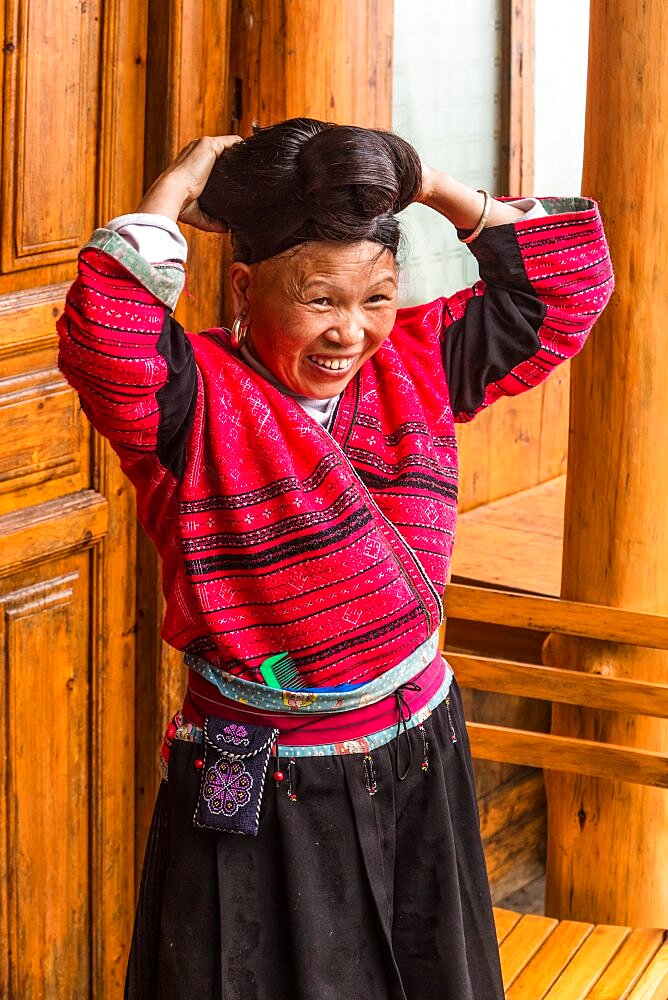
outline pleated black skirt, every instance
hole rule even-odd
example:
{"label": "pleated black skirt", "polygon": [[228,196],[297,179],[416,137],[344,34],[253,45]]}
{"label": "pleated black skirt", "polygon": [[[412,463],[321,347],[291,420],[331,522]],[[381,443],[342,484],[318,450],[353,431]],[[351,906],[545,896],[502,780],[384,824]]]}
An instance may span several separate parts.
{"label": "pleated black skirt", "polygon": [[[170,756],[168,781],[161,784],[148,842],[126,984],[126,1000],[503,1000],[500,966],[479,827],[470,754],[459,689],[453,681],[449,707],[443,702],[423,725],[428,743],[428,770],[423,770],[423,734],[415,728],[371,753],[378,790],[372,796],[362,754],[296,758],[296,801],[289,799],[285,785],[266,780],[258,837],[202,831],[192,824],[201,773],[193,765],[202,752],[199,745],[176,740]],[[407,760],[407,738],[412,744],[412,763],[403,782],[397,779],[397,748],[401,755],[400,774]]]}

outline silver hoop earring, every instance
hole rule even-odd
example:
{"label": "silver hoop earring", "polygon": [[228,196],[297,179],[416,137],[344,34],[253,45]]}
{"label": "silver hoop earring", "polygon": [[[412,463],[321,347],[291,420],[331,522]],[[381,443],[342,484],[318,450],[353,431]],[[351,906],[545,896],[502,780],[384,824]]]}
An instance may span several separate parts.
{"label": "silver hoop earring", "polygon": [[231,332],[231,344],[237,350],[243,347],[246,337],[248,326],[242,326],[242,318],[238,316],[234,321]]}

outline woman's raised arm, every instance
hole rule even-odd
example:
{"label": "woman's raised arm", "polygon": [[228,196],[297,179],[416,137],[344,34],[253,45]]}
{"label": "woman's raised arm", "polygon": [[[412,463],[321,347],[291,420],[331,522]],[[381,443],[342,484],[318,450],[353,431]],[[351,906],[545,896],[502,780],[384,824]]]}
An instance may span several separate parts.
{"label": "woman's raised arm", "polygon": [[[500,397],[521,393],[543,382],[556,367],[579,352],[615,287],[612,266],[597,204],[586,198],[541,198],[538,208],[526,213],[508,200],[491,200],[489,215],[483,228],[468,245],[479,264],[481,278],[474,286],[439,301],[441,351],[454,419],[465,423]],[[486,198],[443,172],[424,167],[422,191],[417,200],[441,213],[457,227],[460,239],[465,239],[478,228]]]}
{"label": "woman's raised arm", "polygon": [[[178,478],[183,470],[186,442],[194,414],[197,394],[197,374],[191,343],[172,314],[184,281],[183,264],[173,260],[152,264],[116,232],[105,228],[97,230],[79,254],[78,276],[67,295],[64,312],[58,321],[60,369],[79,395],[83,410],[97,429],[110,440],[132,479],[133,468],[149,457],[157,461],[162,472],[168,471]],[[223,231],[225,225],[206,218],[196,202],[218,155],[240,139],[236,135],[201,139],[189,144],[150,188],[137,210],[143,213],[155,213],[209,231]]]}
{"label": "woman's raised arm", "polygon": [[[430,207],[444,216],[459,230],[472,231],[476,228],[486,208],[486,198],[480,191],[474,190],[450,175],[422,163],[422,188],[415,201]],[[507,223],[514,223],[524,216],[524,212],[501,201],[491,199],[488,216],[485,223],[486,229]]]}

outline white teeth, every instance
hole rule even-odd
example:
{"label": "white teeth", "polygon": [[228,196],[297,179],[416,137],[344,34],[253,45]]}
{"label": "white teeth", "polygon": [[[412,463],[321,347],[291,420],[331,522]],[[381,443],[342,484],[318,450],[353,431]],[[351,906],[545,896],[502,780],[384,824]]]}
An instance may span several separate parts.
{"label": "white teeth", "polygon": [[318,366],[332,370],[345,371],[353,365],[355,359],[322,359],[311,356],[310,359]]}

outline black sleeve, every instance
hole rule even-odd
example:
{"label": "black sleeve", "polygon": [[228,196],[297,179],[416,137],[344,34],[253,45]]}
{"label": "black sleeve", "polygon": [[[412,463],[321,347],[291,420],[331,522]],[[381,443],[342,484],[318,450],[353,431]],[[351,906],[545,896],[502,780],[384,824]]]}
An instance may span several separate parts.
{"label": "black sleeve", "polygon": [[523,362],[537,354],[542,345],[538,333],[543,323],[547,310],[528,279],[513,224],[506,224],[483,231],[471,247],[479,263],[481,280],[477,285],[447,300],[444,313],[444,328],[441,343],[442,356],[453,412],[459,420],[470,420],[482,406],[489,385],[503,379]]}
{"label": "black sleeve", "polygon": [[157,345],[157,351],[165,359],[168,370],[167,382],[155,393],[159,411],[159,422],[157,431],[156,454],[162,465],[171,471],[176,478],[181,478],[185,469],[187,440],[194,418],[197,394],[197,372],[192,346],[181,325],[166,310],[163,326]]}

